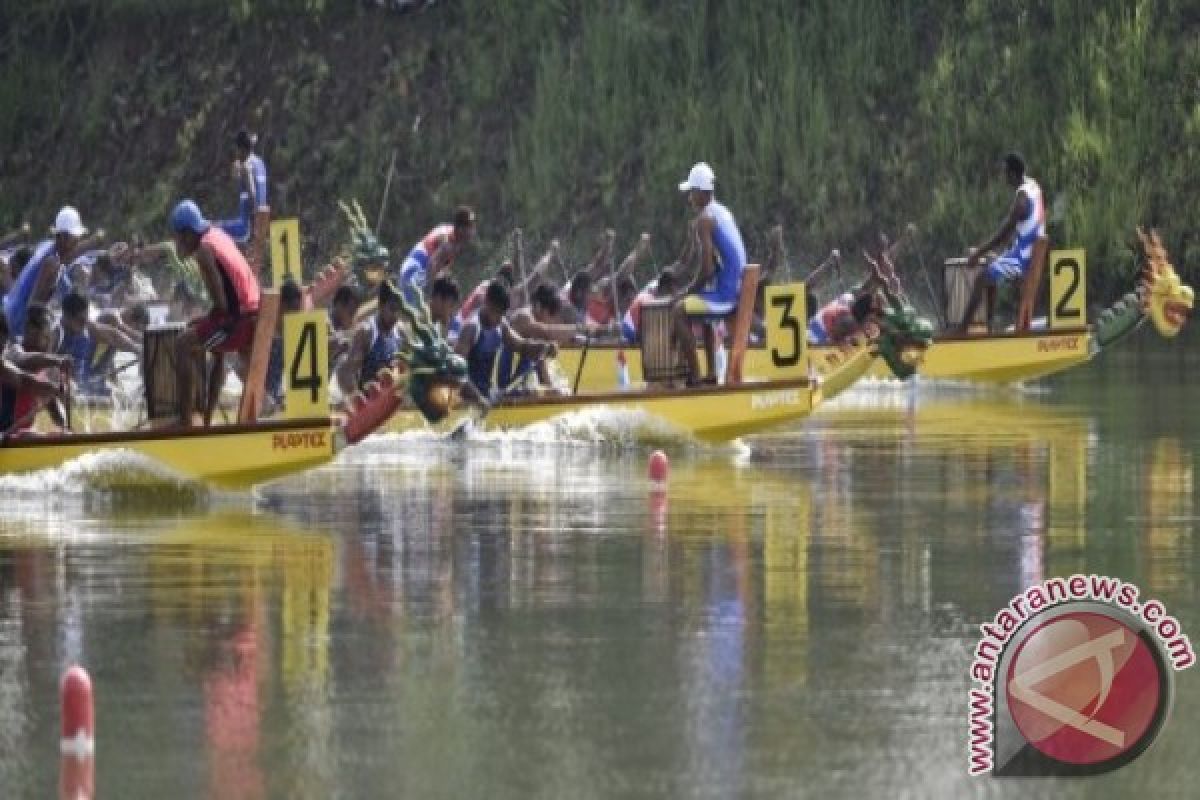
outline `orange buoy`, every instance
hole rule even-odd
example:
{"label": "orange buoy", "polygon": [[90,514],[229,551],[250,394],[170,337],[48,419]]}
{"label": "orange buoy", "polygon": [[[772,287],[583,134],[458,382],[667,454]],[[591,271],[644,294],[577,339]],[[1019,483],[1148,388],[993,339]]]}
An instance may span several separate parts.
{"label": "orange buoy", "polygon": [[83,668],[77,665],[71,667],[64,673],[60,685],[61,728],[60,739],[60,797],[72,800],[89,800],[94,797],[94,705],[92,686],[89,676]]}
{"label": "orange buoy", "polygon": [[661,450],[656,450],[650,456],[648,464],[648,471],[650,480],[661,483],[667,480],[669,469],[669,463],[667,455]]}

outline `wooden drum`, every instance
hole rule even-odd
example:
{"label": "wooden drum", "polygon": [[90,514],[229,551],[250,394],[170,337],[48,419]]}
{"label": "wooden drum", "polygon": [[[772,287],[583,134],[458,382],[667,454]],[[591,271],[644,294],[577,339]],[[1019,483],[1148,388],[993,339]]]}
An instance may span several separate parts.
{"label": "wooden drum", "polygon": [[[949,258],[944,263],[945,308],[947,325],[953,328],[961,323],[976,280],[986,267],[986,262],[982,262],[971,268],[966,267],[967,258]],[[987,313],[986,304],[982,299],[969,325],[987,327]]]}
{"label": "wooden drum", "polygon": [[[176,352],[178,340],[184,329],[183,325],[176,324],[149,327],[144,331],[142,367],[147,413],[150,420],[177,418],[180,413],[176,364]],[[196,398],[194,408],[203,409],[206,399],[204,360],[202,355],[193,365],[193,376]]]}
{"label": "wooden drum", "polygon": [[687,374],[686,365],[672,346],[671,327],[671,304],[667,302],[643,304],[640,311],[639,330],[642,358],[643,378],[646,383],[662,383],[685,378]]}

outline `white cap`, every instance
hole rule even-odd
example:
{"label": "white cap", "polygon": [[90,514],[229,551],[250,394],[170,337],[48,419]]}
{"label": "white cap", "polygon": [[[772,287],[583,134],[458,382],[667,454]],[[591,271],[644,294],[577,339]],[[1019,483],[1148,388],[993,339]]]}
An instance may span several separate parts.
{"label": "white cap", "polygon": [[686,180],[678,185],[681,191],[699,190],[706,191],[714,191],[715,177],[712,169],[707,163],[699,162],[692,167]]}
{"label": "white cap", "polygon": [[85,235],[87,231],[82,222],[79,212],[74,208],[70,206],[65,206],[58,213],[55,219],[54,228],[54,234],[64,233],[72,236],[79,237]]}

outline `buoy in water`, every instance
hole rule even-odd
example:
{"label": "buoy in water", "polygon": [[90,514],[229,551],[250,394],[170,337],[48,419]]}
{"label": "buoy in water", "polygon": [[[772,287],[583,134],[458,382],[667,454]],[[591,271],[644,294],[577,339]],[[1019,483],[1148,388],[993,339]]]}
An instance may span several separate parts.
{"label": "buoy in water", "polygon": [[662,450],[656,450],[651,454],[648,464],[648,472],[651,480],[659,483],[667,481],[669,469],[669,463],[667,455]]}
{"label": "buoy in water", "polygon": [[94,797],[94,705],[92,686],[89,676],[83,668],[77,665],[71,667],[64,673],[60,685],[60,705],[61,723],[60,746],[60,797],[75,800],[82,798],[89,800]]}

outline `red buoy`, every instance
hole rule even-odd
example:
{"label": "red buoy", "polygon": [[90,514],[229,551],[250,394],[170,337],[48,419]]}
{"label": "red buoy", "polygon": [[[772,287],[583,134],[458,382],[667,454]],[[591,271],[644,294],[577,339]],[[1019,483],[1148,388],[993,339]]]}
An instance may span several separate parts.
{"label": "red buoy", "polygon": [[667,455],[662,450],[656,450],[651,455],[649,459],[648,466],[649,477],[653,481],[661,483],[667,480],[669,469],[669,463]]}
{"label": "red buoy", "polygon": [[60,686],[61,726],[60,751],[60,797],[72,800],[90,800],[94,795],[94,705],[91,681],[86,671],[78,665],[69,668],[63,675]]}

